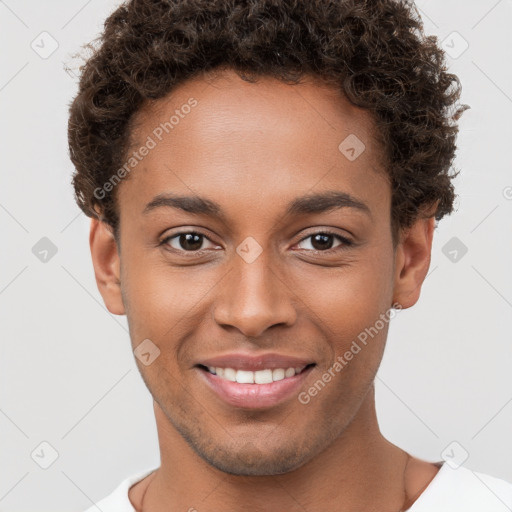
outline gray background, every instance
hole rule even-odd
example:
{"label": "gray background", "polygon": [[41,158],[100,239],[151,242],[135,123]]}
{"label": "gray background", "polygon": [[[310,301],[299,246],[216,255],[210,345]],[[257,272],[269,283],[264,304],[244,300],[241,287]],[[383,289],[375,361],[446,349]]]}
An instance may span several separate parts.
{"label": "gray background", "polygon": [[[1,159],[0,216],[3,243],[0,253],[0,318],[1,340],[0,367],[0,511],[81,511],[113,490],[128,475],[160,463],[151,398],[137,370],[130,347],[125,317],[112,316],[105,308],[95,284],[88,243],[89,221],[75,205],[70,182],[72,167],[67,154],[67,108],[77,88],[74,73],[80,63],[71,56],[100,32],[105,17],[118,2],[100,0],[0,2],[0,93]],[[458,211],[441,222],[435,234],[432,263],[419,304],[401,313],[392,321],[387,349],[376,383],[379,422],[386,438],[417,456],[432,461],[450,458],[470,469],[512,481],[511,441],[512,423],[511,343],[512,297],[512,175],[510,162],[512,98],[512,69],[510,65],[512,0],[447,1],[425,0],[417,2],[428,33],[437,35],[449,51],[448,64],[463,84],[462,102],[472,106],[460,120],[459,150],[454,166],[462,171],[457,179]],[[58,251],[43,258],[41,238],[48,237]],[[49,443],[59,456],[46,470],[39,465],[51,463],[52,449],[40,443]],[[52,44],[59,47],[48,57]]]}

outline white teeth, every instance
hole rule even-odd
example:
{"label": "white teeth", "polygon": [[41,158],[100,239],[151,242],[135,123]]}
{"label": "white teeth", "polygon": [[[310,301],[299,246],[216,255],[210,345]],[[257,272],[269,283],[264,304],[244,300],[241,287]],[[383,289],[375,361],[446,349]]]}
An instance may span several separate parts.
{"label": "white teeth", "polygon": [[272,370],[268,369],[264,369],[266,370],[262,370],[254,372],[254,382],[257,384],[264,384],[273,382],[273,377]]}
{"label": "white teeth", "polygon": [[[236,372],[234,369],[230,368],[226,368],[224,369],[223,370],[223,377],[227,380],[234,382],[236,382]],[[219,368],[216,369],[219,370]]]}
{"label": "white teeth", "polygon": [[238,370],[236,373],[236,382],[241,383],[254,383],[254,372],[250,371]]}
{"label": "white teeth", "polygon": [[285,378],[285,370],[281,368],[277,369],[274,369],[272,373],[272,375],[273,381],[277,381],[281,380]]}
{"label": "white teeth", "polygon": [[285,377],[290,377],[294,375],[295,375],[295,368],[287,368],[285,372]]}
{"label": "white teeth", "polygon": [[214,367],[208,366],[209,372],[221,378],[234,382],[245,384],[267,384],[288,378],[300,373],[305,367],[296,367],[269,369],[265,369],[256,371],[238,370],[231,368]]}

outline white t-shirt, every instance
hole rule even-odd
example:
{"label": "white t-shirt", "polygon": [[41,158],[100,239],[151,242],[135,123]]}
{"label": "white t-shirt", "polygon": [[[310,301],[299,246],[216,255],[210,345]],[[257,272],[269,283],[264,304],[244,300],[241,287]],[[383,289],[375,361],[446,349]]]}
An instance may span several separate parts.
{"label": "white t-shirt", "polygon": [[[453,470],[447,463],[443,463],[440,469],[428,486],[406,512],[512,512],[512,483],[462,467]],[[104,498],[89,508],[85,512],[135,512],[128,498],[128,491],[131,486],[138,482],[157,469],[153,467],[139,472],[122,481],[113,493]]]}

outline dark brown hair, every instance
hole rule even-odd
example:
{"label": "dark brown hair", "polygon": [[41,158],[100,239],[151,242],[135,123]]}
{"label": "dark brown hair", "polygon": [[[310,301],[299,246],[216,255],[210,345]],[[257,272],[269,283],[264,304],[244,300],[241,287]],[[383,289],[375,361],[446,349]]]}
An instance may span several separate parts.
{"label": "dark brown hair", "polygon": [[130,142],[130,121],[146,100],[163,98],[179,84],[203,72],[225,67],[235,70],[243,80],[255,81],[259,75],[273,77],[287,83],[298,83],[304,75],[312,75],[337,87],[355,104],[368,110],[372,115],[386,152],[386,167],[392,187],[392,232],[401,227],[407,227],[428,207],[438,203],[434,214],[437,221],[452,211],[454,198],[452,163],[456,151],[457,119],[468,106],[458,104],[461,88],[457,76],[447,73],[443,52],[434,36],[424,36],[422,21],[411,0],[132,0],[119,6],[105,21],[104,32],[87,47],[92,53],[82,67],[78,92],[71,104],[68,131],[70,157],[76,169],[73,179],[76,201],[86,215],[100,218],[113,227],[117,237],[119,221],[114,189],[99,199],[95,194],[123,164]]}

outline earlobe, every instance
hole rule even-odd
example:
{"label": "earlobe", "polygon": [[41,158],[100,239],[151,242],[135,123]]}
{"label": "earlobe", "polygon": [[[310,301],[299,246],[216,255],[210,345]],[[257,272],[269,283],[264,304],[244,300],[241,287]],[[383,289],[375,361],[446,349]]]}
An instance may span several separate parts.
{"label": "earlobe", "polygon": [[434,217],[420,218],[409,228],[401,234],[399,242],[396,249],[395,266],[395,278],[393,299],[393,303],[399,303],[404,310],[414,305],[419,299],[421,288],[430,267],[432,242],[435,223]]}
{"label": "earlobe", "polygon": [[120,273],[120,259],[116,242],[111,227],[105,223],[94,218],[91,220],[89,241],[96,282],[101,295],[108,310],[113,314],[122,315],[126,313],[122,299]]}

